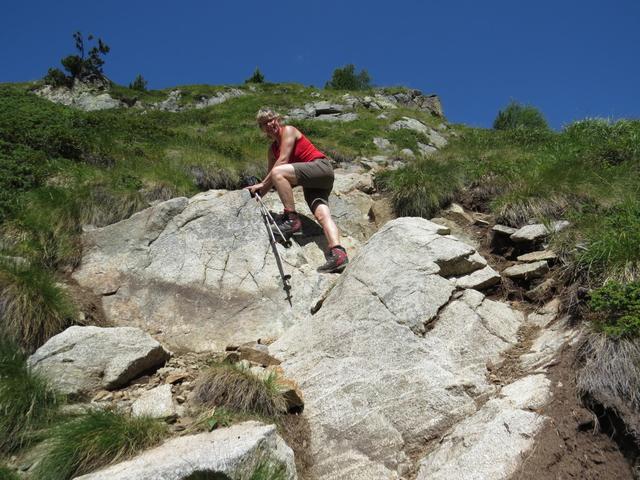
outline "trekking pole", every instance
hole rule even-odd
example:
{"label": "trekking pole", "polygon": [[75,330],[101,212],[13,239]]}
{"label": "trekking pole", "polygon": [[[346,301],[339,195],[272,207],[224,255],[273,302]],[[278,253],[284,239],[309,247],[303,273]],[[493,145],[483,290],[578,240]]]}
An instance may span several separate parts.
{"label": "trekking pole", "polygon": [[[284,246],[288,248],[292,245],[290,240],[285,237],[280,228],[273,218],[271,214],[264,204],[259,194],[255,192],[254,194],[260,206],[262,214],[267,217],[269,223],[271,223],[276,229],[279,235],[282,239]],[[270,230],[273,235],[273,232],[270,228]]]}
{"label": "trekking pole", "polygon": [[261,213],[262,218],[268,233],[271,247],[275,257],[277,266],[282,280],[283,288],[286,294],[286,298],[292,308],[291,286],[289,282],[291,278],[291,275],[285,274],[280,255],[277,249],[277,242],[273,231],[269,224],[274,225],[282,238],[290,247],[291,241],[287,240],[264,204],[259,194],[256,192],[251,195],[257,199]]}

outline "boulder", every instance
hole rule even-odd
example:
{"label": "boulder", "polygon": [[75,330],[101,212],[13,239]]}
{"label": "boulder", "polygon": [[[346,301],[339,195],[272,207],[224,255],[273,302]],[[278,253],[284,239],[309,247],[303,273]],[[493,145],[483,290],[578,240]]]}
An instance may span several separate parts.
{"label": "boulder", "polygon": [[391,142],[387,139],[379,137],[375,137],[373,140],[374,145],[380,150],[390,150],[392,147]]}
{"label": "boulder", "polygon": [[550,250],[544,250],[540,251],[536,251],[521,255],[517,257],[517,260],[521,262],[531,262],[548,261],[552,261],[557,258],[557,254]]}
{"label": "boulder", "polygon": [[132,405],[132,415],[135,417],[167,418],[176,415],[176,409],[173,402],[172,389],[171,384],[166,384],[154,388],[143,393]]}
{"label": "boulder", "polygon": [[569,222],[565,221],[557,221],[552,223],[549,228],[543,224],[535,224],[527,225],[519,229],[510,236],[513,241],[519,243],[527,242],[532,243],[536,243],[541,241],[551,233],[563,230],[569,226]]}
{"label": "boulder", "polygon": [[510,236],[514,234],[517,230],[517,229],[503,225],[497,224],[492,227],[492,232],[499,235]]}
{"label": "boulder", "polygon": [[330,121],[335,122],[348,122],[356,120],[358,117],[357,113],[351,112],[335,114],[322,114],[315,117],[316,120]]}
{"label": "boulder", "polygon": [[486,377],[487,361],[498,361],[501,353],[515,344],[523,316],[505,304],[487,299],[479,292],[470,289],[457,294],[448,277],[453,272],[469,273],[484,266],[473,249],[451,236],[439,234],[440,226],[420,218],[399,218],[389,222],[370,238],[340,277],[317,313],[302,323],[292,327],[270,346],[270,352],[283,360],[282,367],[287,377],[297,381],[305,395],[305,412],[311,431],[312,475],[316,478],[349,479],[395,479],[405,474],[414,465],[409,455],[429,439],[438,438],[450,427],[476,410],[475,398],[495,390]]}
{"label": "boulder", "polygon": [[156,340],[138,328],[129,327],[103,328],[91,326],[73,326],[51,338],[28,359],[29,366],[44,376],[62,393],[74,396],[85,395],[98,388],[113,389],[124,385],[144,372],[162,366],[170,355]]}
{"label": "boulder", "polygon": [[417,145],[420,152],[424,157],[428,157],[434,154],[438,150],[436,147],[419,142],[417,142]]}
{"label": "boulder", "polygon": [[199,478],[250,480],[258,468],[267,465],[282,469],[282,480],[293,480],[297,478],[293,452],[277,433],[275,426],[251,421],[206,433],[170,439],[162,445],[139,455],[130,460],[107,467],[99,471],[78,477],[75,480],[187,480]]}
{"label": "boulder", "polygon": [[392,130],[408,129],[429,136],[430,128],[418,120],[413,118],[407,117],[403,117],[402,119],[393,123],[388,127]]}
{"label": "boulder", "polygon": [[500,282],[501,278],[500,274],[490,267],[490,265],[466,275],[455,279],[455,285],[460,288],[482,290],[490,287]]}
{"label": "boulder", "polygon": [[521,264],[517,264],[507,268],[501,273],[508,278],[523,280],[529,280],[541,277],[550,271],[547,262],[543,260],[537,262]]}

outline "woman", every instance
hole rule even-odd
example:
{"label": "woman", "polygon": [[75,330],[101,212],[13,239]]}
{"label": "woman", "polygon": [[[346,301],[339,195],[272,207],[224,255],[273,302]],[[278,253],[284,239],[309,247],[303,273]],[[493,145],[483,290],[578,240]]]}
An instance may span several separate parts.
{"label": "woman", "polygon": [[295,127],[282,124],[280,116],[272,110],[262,108],[257,114],[256,118],[259,128],[273,141],[268,151],[268,173],[261,183],[246,188],[252,193],[257,192],[263,197],[275,186],[284,208],[284,214],[277,221],[279,227],[285,235],[290,236],[301,230],[301,221],[295,207],[292,187],[298,185],[302,186],[306,202],[322,228],[328,243],[327,262],[318,268],[318,272],[341,272],[348,262],[346,250],[339,244],[339,231],[331,216],[328,204],[329,195],[333,186],[334,176],[330,160],[320,151]]}

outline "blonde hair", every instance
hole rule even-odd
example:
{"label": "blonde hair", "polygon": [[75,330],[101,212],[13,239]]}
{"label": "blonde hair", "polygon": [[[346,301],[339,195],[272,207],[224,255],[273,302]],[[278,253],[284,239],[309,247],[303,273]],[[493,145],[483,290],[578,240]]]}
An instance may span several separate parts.
{"label": "blonde hair", "polygon": [[256,120],[259,125],[266,123],[274,119],[281,120],[281,116],[273,110],[268,108],[260,109],[256,115]]}

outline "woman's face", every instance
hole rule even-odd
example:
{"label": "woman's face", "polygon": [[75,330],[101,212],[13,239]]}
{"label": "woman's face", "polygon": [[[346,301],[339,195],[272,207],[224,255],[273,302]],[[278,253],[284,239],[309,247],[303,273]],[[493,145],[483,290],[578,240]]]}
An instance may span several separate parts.
{"label": "woman's face", "polygon": [[273,119],[260,123],[260,128],[265,134],[271,138],[275,139],[279,138],[279,134],[280,126],[278,118],[273,118]]}

